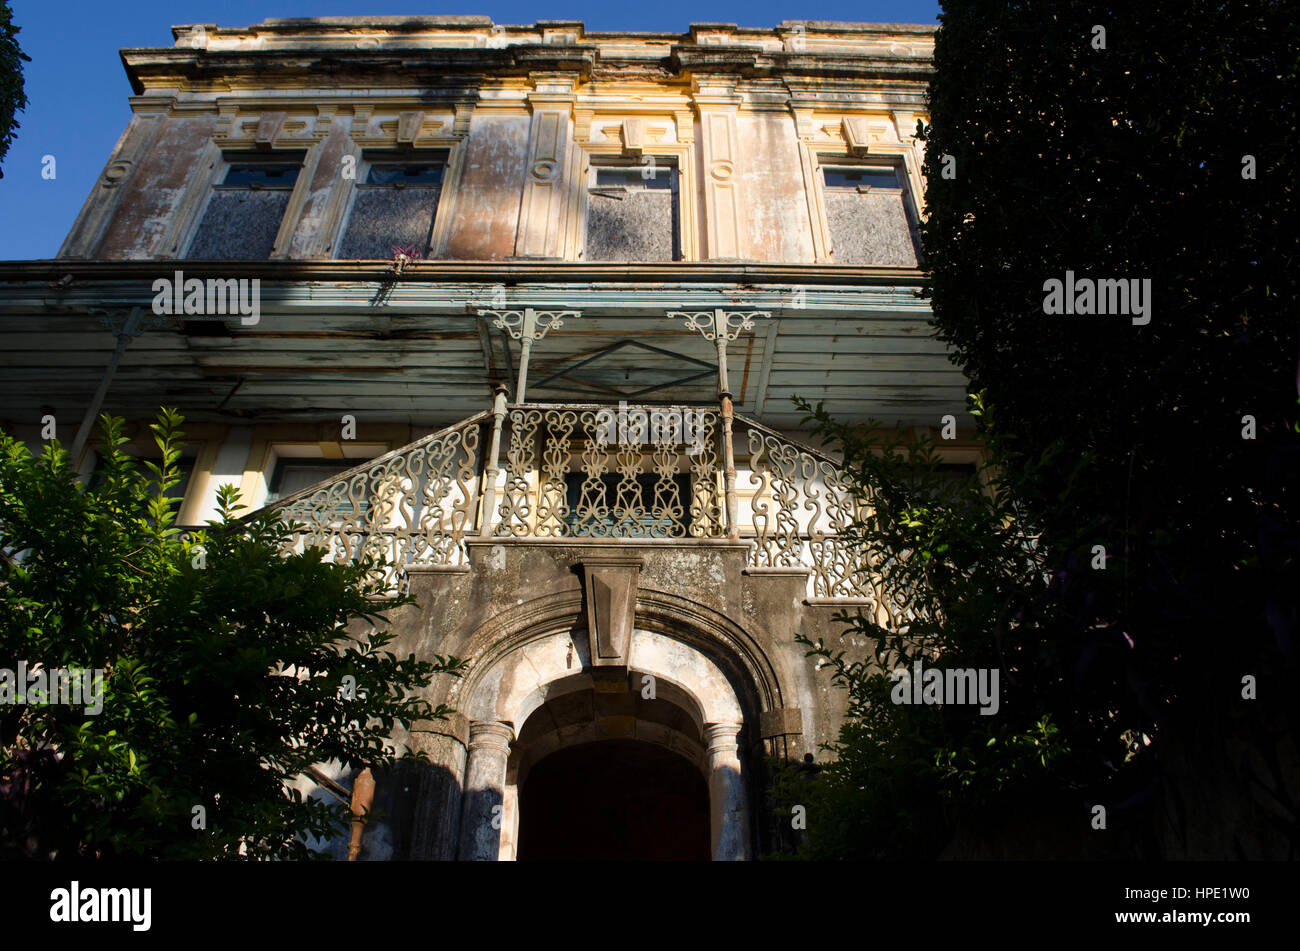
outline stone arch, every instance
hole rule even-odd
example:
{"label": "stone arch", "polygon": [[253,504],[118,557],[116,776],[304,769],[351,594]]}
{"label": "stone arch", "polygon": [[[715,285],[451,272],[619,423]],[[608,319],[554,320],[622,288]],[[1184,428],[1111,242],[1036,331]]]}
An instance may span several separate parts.
{"label": "stone arch", "polygon": [[[636,629],[661,634],[689,645],[710,659],[725,675],[737,692],[747,721],[764,711],[782,708],[784,690],[778,672],[757,639],[728,616],[685,598],[643,587],[636,592]],[[459,654],[474,659],[474,666],[466,676],[451,683],[446,702],[468,715],[466,698],[473,698],[485,676],[489,675],[498,661],[530,642],[557,633],[586,633],[586,623],[581,592],[564,591],[529,600],[484,622],[467,639]],[[584,638],[575,638],[575,649],[581,651],[584,668],[590,666],[589,649]]]}
{"label": "stone arch", "polygon": [[[592,666],[585,636],[585,628],[573,628],[531,639],[494,661],[473,683],[465,705],[460,708],[469,720],[496,720],[521,726],[528,716],[548,699],[592,683]],[[700,725],[711,722],[743,722],[745,711],[734,687],[723,668],[690,643],[639,627],[634,630],[627,670],[656,678],[688,699]]]}
{"label": "stone arch", "polygon": [[[636,622],[622,677],[653,677],[657,690],[690,715],[698,734],[679,743],[647,726],[645,738],[682,753],[693,738],[709,790],[712,857],[716,859],[748,858],[754,836],[750,823],[748,768],[742,765],[742,733],[753,735],[760,712],[780,705],[780,688],[774,668],[753,639],[733,621],[685,599],[642,588],[636,601]],[[472,672],[460,682],[449,700],[470,720],[459,853],[462,859],[512,858],[518,818],[518,777],[510,774],[512,746],[528,718],[547,703],[574,691],[594,689],[594,677],[609,678],[611,669],[593,667],[580,593],[564,591],[528,602],[485,623],[469,639],[464,654],[477,659]]]}

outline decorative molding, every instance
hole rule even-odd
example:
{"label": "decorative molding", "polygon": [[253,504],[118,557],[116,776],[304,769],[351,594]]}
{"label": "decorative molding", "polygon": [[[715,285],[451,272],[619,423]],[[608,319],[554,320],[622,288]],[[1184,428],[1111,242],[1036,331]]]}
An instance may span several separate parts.
{"label": "decorative molding", "polygon": [[759,716],[759,737],[765,739],[779,736],[796,735],[801,735],[803,731],[802,715],[801,709],[797,707],[786,707],[762,711]]}
{"label": "decorative molding", "polygon": [[868,120],[866,116],[846,116],[841,119],[841,133],[850,153],[857,155],[866,155],[871,141]]}
{"label": "decorative molding", "polygon": [[516,257],[562,257],[569,202],[567,193],[572,187],[573,170],[569,168],[574,89],[578,77],[568,74],[534,74],[534,91],[527,97],[532,114],[526,176],[515,249]]}
{"label": "decorative molding", "polygon": [[212,133],[212,141],[224,150],[306,149],[323,140],[329,131],[331,116],[315,104],[296,105],[290,109],[268,110],[224,102],[218,105],[218,117]]}
{"label": "decorative molding", "polygon": [[735,92],[735,78],[702,76],[694,78],[695,92],[693,97],[701,126],[701,146],[705,178],[703,184],[705,220],[705,258],[735,259],[742,257],[740,218],[741,196],[735,170],[737,132],[736,118],[741,99]]}
{"label": "decorative molding", "polygon": [[[270,147],[278,136],[286,123],[287,113],[282,111],[275,112],[264,112],[257,120],[254,133],[254,143],[260,147]],[[311,123],[294,124],[298,128],[302,128]]]}
{"label": "decorative molding", "polygon": [[457,125],[463,122],[468,132],[468,118],[459,114],[457,109],[444,107],[435,112],[406,110],[395,108],[376,109],[369,105],[357,105],[353,107],[352,141],[363,149],[410,147],[414,148],[449,148],[463,140],[464,135],[456,132]]}
{"label": "decorative molding", "polygon": [[[399,113],[396,135],[397,144],[413,145],[422,128],[425,113],[421,111],[412,111]],[[438,129],[444,127],[440,122]]]}
{"label": "decorative molding", "polygon": [[542,339],[550,330],[560,328],[563,324],[563,319],[578,319],[582,314],[576,310],[535,311],[529,308],[524,310],[502,310],[480,309],[477,313],[483,317],[492,316],[494,327],[504,330],[515,340],[527,339],[532,340]]}
{"label": "decorative molding", "polygon": [[644,117],[625,118],[621,124],[621,133],[624,152],[630,155],[639,156],[644,152],[646,143],[646,121]]}
{"label": "decorative molding", "polygon": [[765,311],[727,311],[722,308],[710,311],[669,312],[666,317],[684,319],[690,329],[700,333],[706,340],[713,341],[735,341],[741,332],[752,330],[754,326],[754,318],[768,318],[772,313]]}
{"label": "decorative molding", "polygon": [[627,666],[628,655],[635,618],[638,577],[642,564],[638,558],[614,557],[583,559],[584,587],[592,666]]}

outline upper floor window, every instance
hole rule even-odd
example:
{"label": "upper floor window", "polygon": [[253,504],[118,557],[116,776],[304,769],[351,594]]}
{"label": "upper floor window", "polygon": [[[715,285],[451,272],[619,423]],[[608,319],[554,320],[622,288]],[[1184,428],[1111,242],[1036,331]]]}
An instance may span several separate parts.
{"label": "upper floor window", "polygon": [[588,214],[585,258],[597,261],[671,261],[680,259],[678,179],[676,167],[667,164],[623,165],[611,164],[593,164],[590,172]]}
{"label": "upper floor window", "polygon": [[826,164],[822,166],[826,214],[834,263],[867,266],[888,266],[915,267],[918,263],[914,232],[914,219],[907,190],[898,167],[887,165]]}
{"label": "upper floor window", "polygon": [[430,246],[445,167],[445,155],[429,159],[387,158],[380,156],[371,159],[363,182],[358,184],[337,257],[355,259],[387,259],[393,257],[395,248],[416,249],[422,257]]}
{"label": "upper floor window", "polygon": [[358,464],[358,460],[329,460],[317,458],[304,458],[282,457],[277,460],[269,482],[267,497],[265,501],[267,505],[322,482]]}
{"label": "upper floor window", "polygon": [[189,259],[262,259],[270,257],[301,167],[301,156],[281,157],[231,157],[220,184],[215,186],[187,254]]}

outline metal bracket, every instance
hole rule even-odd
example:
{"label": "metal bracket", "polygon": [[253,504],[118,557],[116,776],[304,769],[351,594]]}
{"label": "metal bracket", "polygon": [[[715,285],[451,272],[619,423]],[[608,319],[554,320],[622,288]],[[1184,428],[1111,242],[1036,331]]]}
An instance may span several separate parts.
{"label": "metal bracket", "polygon": [[579,319],[582,312],[575,310],[536,310],[532,307],[521,310],[478,309],[479,316],[486,318],[491,317],[493,325],[509,334],[513,339],[521,341],[521,359],[518,374],[515,396],[515,403],[525,403],[528,364],[534,341],[542,339],[550,330],[561,328],[564,319]]}

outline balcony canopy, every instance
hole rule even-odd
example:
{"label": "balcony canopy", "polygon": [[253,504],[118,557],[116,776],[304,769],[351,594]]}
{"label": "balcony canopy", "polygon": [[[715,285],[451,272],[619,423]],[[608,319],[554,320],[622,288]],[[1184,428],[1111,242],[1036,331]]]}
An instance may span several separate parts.
{"label": "balcony canopy", "polygon": [[[435,428],[487,409],[496,382],[514,388],[521,343],[480,313],[486,309],[528,307],[579,312],[534,343],[527,390],[527,402],[717,404],[718,386],[715,345],[668,313],[719,308],[767,314],[727,345],[735,410],[773,428],[794,429],[801,417],[790,398],[799,394],[849,420],[875,419],[887,425],[934,426],[949,413],[966,429],[965,380],[931,332],[917,272],[887,269],[681,264],[602,267],[556,263],[448,264],[414,261],[398,275],[390,262],[224,262],[218,266],[193,262],[48,262],[0,265],[0,396],[10,420],[38,420],[44,407],[80,414],[100,384],[116,347],[126,341],[102,408],[129,418],[151,418],[160,404],[177,405],[191,420],[275,422],[336,420],[341,412]],[[154,281],[178,271],[186,278],[259,279],[256,324],[236,315],[223,318],[154,313]],[[139,309],[136,336],[120,336],[134,307]]]}

